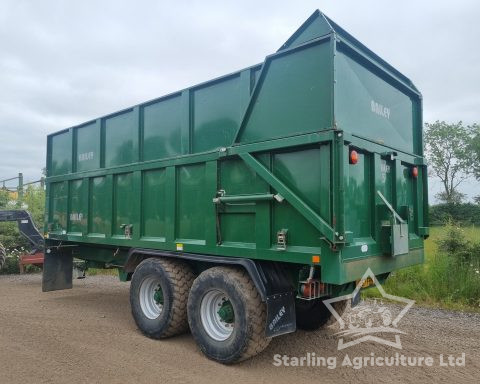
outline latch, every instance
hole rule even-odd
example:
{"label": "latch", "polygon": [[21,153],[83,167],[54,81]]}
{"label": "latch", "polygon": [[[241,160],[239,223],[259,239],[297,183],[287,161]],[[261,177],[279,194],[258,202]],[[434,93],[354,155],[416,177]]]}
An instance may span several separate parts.
{"label": "latch", "polygon": [[394,151],[388,151],[390,152],[385,152],[381,154],[383,156],[387,158],[392,161],[398,156],[398,153]]}
{"label": "latch", "polygon": [[281,229],[281,230],[277,232],[277,250],[286,250],[287,246],[287,237],[288,229]]}
{"label": "latch", "polygon": [[121,223],[120,228],[124,230],[124,233],[125,237],[130,239],[132,235],[133,231],[133,225],[131,224],[122,224]]}
{"label": "latch", "polygon": [[377,190],[377,193],[383,202],[391,212],[392,216],[390,227],[391,227],[390,238],[391,250],[391,255],[395,256],[403,254],[407,254],[409,251],[409,238],[408,223],[396,212],[392,206],[381,192]]}

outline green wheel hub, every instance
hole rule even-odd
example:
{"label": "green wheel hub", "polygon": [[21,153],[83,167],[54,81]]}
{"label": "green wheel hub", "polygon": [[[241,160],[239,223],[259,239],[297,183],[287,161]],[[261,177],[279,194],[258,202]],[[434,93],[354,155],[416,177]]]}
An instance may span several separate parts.
{"label": "green wheel hub", "polygon": [[164,303],[163,291],[162,290],[159,286],[158,289],[155,290],[154,297],[155,302],[159,305],[163,305]]}
{"label": "green wheel hub", "polygon": [[226,300],[225,302],[224,300],[220,308],[217,312],[223,322],[228,323],[230,324],[234,322],[234,312],[233,307],[230,301]]}

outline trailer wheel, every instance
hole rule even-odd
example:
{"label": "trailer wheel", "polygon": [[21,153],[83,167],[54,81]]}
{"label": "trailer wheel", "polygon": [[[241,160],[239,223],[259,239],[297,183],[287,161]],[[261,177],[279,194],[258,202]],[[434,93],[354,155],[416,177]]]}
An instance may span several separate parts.
{"label": "trailer wheel", "polygon": [[188,293],[193,282],[194,276],[189,266],[182,262],[165,259],[150,258],[141,262],[136,268],[132,278],[130,290],[130,299],[132,314],[135,321],[142,333],[151,338],[158,339],[170,337],[188,331],[188,325],[186,309],[187,307]]}
{"label": "trailer wheel", "polygon": [[266,305],[262,300],[255,286],[246,271],[228,267],[214,267],[201,273],[194,282],[189,295],[188,304],[188,320],[192,334],[201,351],[210,359],[226,364],[242,361],[258,354],[267,347],[271,339],[265,336],[266,314]]}
{"label": "trailer wheel", "polygon": [[[335,323],[336,319],[326,306],[323,301],[319,299],[313,300],[304,300],[298,299],[296,302],[296,318],[297,328],[308,331],[313,331],[325,326],[331,325]],[[347,307],[348,301],[346,300],[333,303],[332,305],[338,314],[341,316]]]}

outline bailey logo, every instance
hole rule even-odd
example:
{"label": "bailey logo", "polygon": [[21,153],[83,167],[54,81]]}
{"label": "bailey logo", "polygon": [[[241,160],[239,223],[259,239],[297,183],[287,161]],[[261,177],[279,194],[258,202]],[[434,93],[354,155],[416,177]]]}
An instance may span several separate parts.
{"label": "bailey logo", "polygon": [[387,119],[390,119],[390,115],[391,111],[390,108],[387,107],[373,100],[371,100],[371,111],[376,114]]}
{"label": "bailey logo", "polygon": [[[365,341],[372,341],[399,349],[402,349],[400,335],[405,333],[398,328],[399,322],[416,301],[392,295],[386,293],[369,267],[362,278],[358,283],[355,289],[351,294],[325,300],[324,303],[336,319],[340,327],[341,331],[336,334],[339,335],[338,351],[355,345]],[[383,298],[405,304],[405,305],[395,317],[390,308],[377,301],[369,302],[363,302],[347,313],[346,319],[348,323],[338,314],[332,305],[333,303],[345,300],[350,300],[360,294],[360,290],[369,279],[374,283]],[[394,340],[377,336],[391,334],[394,336]]]}
{"label": "bailey logo", "polygon": [[285,306],[282,306],[279,311],[275,316],[269,325],[269,329],[271,330],[275,329],[274,328],[278,323],[284,315],[286,311]]}

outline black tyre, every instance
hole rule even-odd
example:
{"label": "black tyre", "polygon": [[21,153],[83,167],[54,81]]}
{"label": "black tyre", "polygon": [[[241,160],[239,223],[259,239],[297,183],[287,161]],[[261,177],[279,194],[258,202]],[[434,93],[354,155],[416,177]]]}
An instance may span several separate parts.
{"label": "black tyre", "polygon": [[188,328],[187,314],[186,310],[189,291],[194,279],[194,275],[187,264],[175,260],[150,258],[141,262],[136,268],[132,278],[130,290],[130,299],[132,314],[135,321],[142,333],[151,338],[158,339],[169,337],[186,332]]}
{"label": "black tyre", "polygon": [[[313,331],[332,324],[337,320],[325,305],[323,301],[319,299],[313,300],[306,300],[296,299],[296,318],[297,328],[308,331]],[[348,301],[333,302],[332,306],[341,317],[346,308]]]}
{"label": "black tyre", "polygon": [[188,301],[188,319],[192,335],[202,352],[210,359],[226,364],[242,361],[258,354],[267,347],[271,339],[265,337],[266,313],[266,305],[262,300],[253,282],[245,270],[226,267],[215,267],[205,271],[197,277],[192,286]]}

